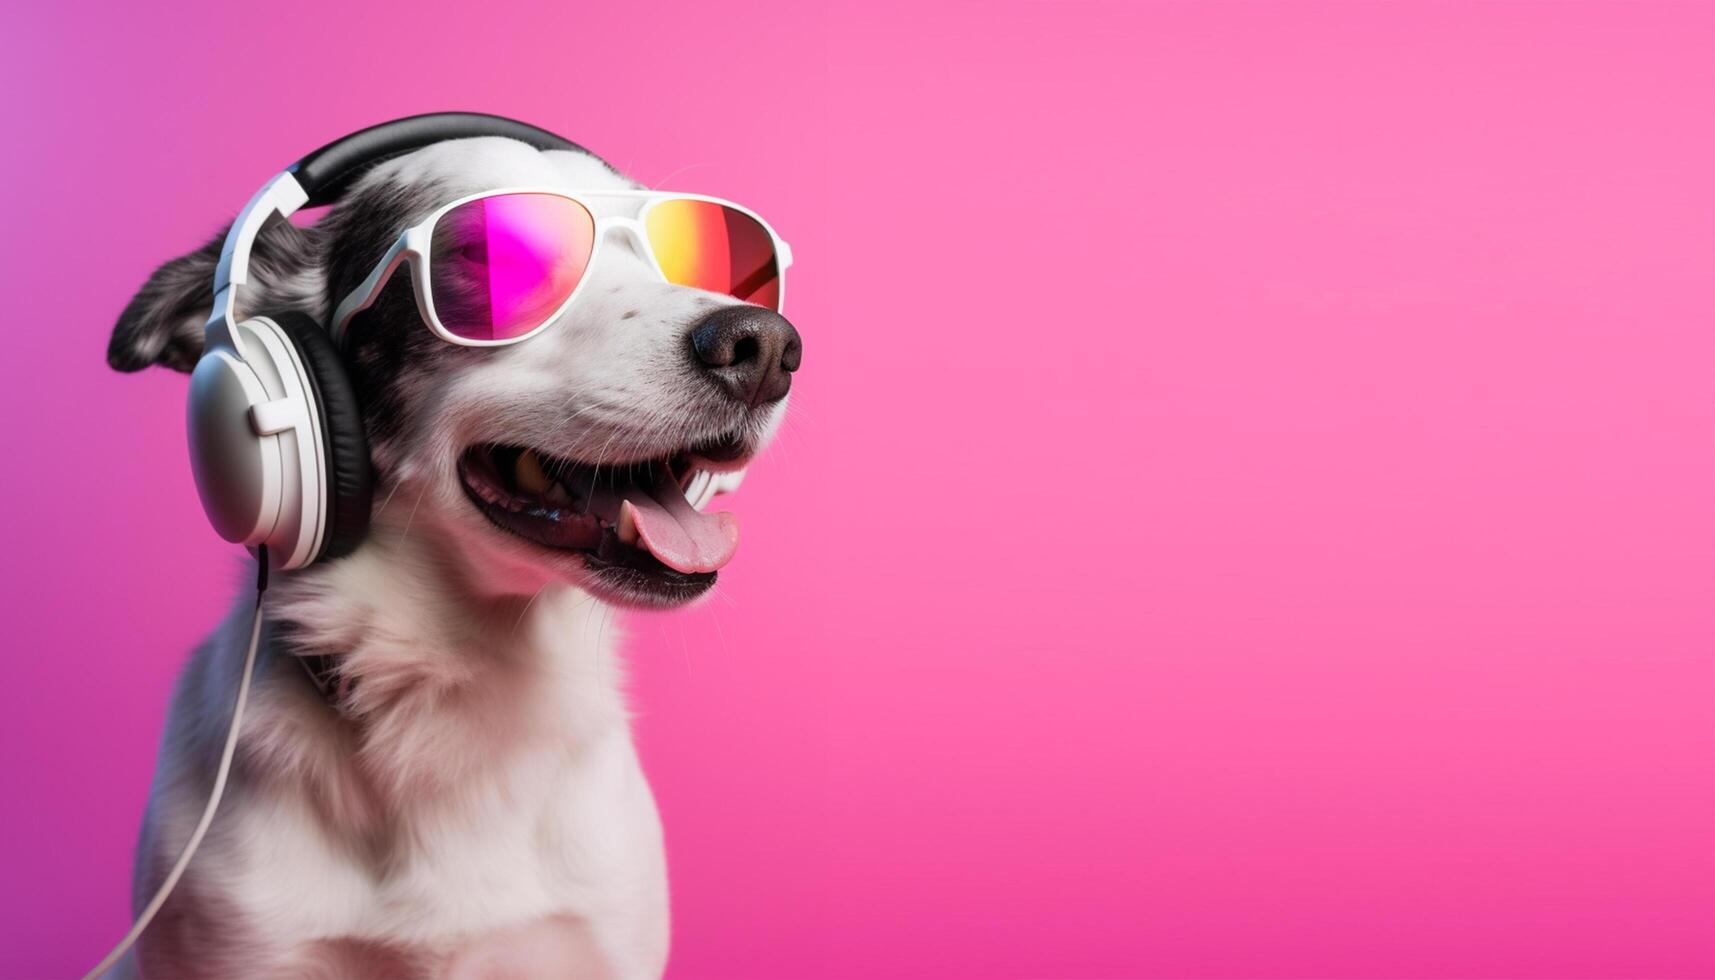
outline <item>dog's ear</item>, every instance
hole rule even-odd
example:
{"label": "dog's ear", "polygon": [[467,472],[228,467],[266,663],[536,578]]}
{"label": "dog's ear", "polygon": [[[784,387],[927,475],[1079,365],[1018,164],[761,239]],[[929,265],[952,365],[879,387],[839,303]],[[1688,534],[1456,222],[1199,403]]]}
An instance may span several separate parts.
{"label": "dog's ear", "polygon": [[[202,353],[205,325],[213,307],[213,275],[226,234],[225,230],[200,249],[170,261],[158,268],[121,313],[110,340],[107,356],[109,365],[118,371],[133,372],[156,364],[189,373]],[[319,236],[311,229],[300,229],[278,220],[261,232],[252,248],[249,281],[237,298],[245,310],[304,310],[316,316],[325,302],[321,288],[323,276],[319,260]]]}
{"label": "dog's ear", "polygon": [[204,326],[212,307],[212,279],[224,237],[224,232],[202,248],[168,262],[157,269],[122,312],[112,334],[107,355],[110,366],[119,371],[133,372],[157,363],[186,373],[194,366],[202,351]]}

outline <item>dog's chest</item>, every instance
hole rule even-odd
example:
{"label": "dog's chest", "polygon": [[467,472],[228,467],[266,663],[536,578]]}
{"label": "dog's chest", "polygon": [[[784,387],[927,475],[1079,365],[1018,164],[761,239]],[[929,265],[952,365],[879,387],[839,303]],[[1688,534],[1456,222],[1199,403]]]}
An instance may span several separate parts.
{"label": "dog's chest", "polygon": [[639,950],[666,936],[666,884],[658,818],[628,737],[619,734],[574,753],[544,751],[521,754],[501,769],[471,780],[462,794],[406,811],[374,839],[343,839],[319,822],[302,802],[248,809],[244,816],[254,845],[242,859],[244,903],[252,914],[283,925],[306,942],[339,939],[438,956],[456,956],[543,921],[573,922],[604,949]]}

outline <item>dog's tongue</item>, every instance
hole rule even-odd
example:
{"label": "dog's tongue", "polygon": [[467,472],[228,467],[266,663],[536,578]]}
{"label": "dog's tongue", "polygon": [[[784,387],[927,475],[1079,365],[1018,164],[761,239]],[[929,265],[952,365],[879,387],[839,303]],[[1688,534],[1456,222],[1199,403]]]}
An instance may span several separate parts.
{"label": "dog's tongue", "polygon": [[639,493],[629,495],[621,505],[622,522],[629,508],[641,545],[662,563],[682,573],[701,573],[716,571],[729,561],[737,550],[738,522],[734,515],[726,512],[704,513],[693,508],[664,466],[648,484],[638,483]]}

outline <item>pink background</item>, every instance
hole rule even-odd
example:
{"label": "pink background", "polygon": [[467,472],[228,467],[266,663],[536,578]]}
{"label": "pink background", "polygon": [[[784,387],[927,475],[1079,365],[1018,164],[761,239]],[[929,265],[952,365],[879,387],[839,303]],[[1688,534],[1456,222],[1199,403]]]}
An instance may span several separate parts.
{"label": "pink background", "polygon": [[277,167],[325,139],[394,115],[456,106],[513,114],[565,132],[642,178],[753,203],[796,244],[791,311],[809,351],[786,435],[737,498],[746,541],[717,602],[686,614],[632,619],[639,735],[669,831],[678,977],[935,976],[1707,976],[1715,971],[1715,402],[1715,8],[1708,4],[1359,5],[1055,3],[482,6],[427,0],[389,11],[352,5],[37,4],[0,13],[4,459],[4,672],[0,676],[0,976],[67,976],[91,964],[124,929],[129,860],[171,677],[235,588],[237,560],[204,525],[183,459],[181,375],[108,373],[102,355],[114,317],[153,266],[200,243]]}

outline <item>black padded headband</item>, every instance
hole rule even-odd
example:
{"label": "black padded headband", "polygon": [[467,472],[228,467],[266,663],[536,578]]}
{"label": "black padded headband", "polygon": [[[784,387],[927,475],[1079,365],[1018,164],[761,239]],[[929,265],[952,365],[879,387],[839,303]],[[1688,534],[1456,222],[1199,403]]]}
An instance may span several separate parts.
{"label": "black padded headband", "polygon": [[370,167],[385,160],[444,140],[489,136],[503,137],[521,141],[541,150],[565,150],[588,153],[584,148],[551,132],[508,118],[483,113],[443,112],[407,117],[369,127],[341,138],[306,155],[289,168],[309,197],[304,207],[321,207],[335,202]]}

